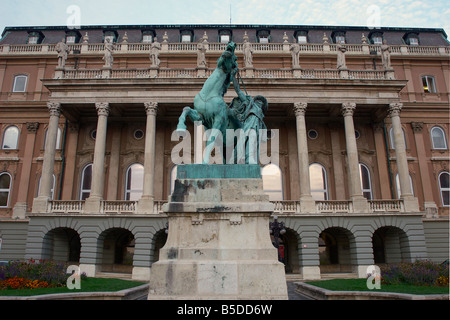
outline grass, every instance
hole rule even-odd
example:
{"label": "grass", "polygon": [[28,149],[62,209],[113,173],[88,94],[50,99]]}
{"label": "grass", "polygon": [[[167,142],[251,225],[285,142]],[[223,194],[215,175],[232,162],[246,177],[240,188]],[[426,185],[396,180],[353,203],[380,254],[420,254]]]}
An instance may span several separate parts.
{"label": "grass", "polygon": [[332,280],[309,281],[305,283],[315,286],[333,291],[361,291],[384,292],[393,292],[398,293],[417,294],[421,295],[428,294],[449,294],[449,287],[426,286],[402,285],[381,285],[381,289],[377,290],[377,289],[370,290],[366,285],[367,279],[334,279]]}
{"label": "grass", "polygon": [[26,296],[39,295],[50,294],[67,293],[90,292],[113,292],[131,288],[145,284],[145,282],[141,282],[126,280],[117,279],[99,278],[88,278],[81,281],[81,289],[78,290],[76,289],[71,290],[66,287],[35,289],[11,290],[0,290],[0,296]]}

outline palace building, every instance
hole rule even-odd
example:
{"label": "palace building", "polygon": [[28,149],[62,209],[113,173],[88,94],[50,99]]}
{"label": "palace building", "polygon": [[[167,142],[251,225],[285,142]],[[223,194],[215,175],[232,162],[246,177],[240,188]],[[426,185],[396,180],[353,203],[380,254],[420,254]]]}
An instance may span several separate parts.
{"label": "palace building", "polygon": [[[262,166],[264,189],[275,206],[274,216],[285,225],[286,232],[278,238],[280,257],[288,273],[298,274],[305,279],[317,279],[327,273],[352,273],[364,278],[368,265],[425,259],[441,262],[449,258],[450,156],[449,150],[450,46],[444,29],[416,28],[383,28],[314,26],[244,25],[134,25],[130,26],[84,26],[77,30],[64,27],[6,27],[0,44],[0,260],[53,259],[78,264],[90,276],[112,272],[126,274],[134,279],[149,279],[151,268],[167,238],[167,217],[161,209],[172,191],[176,170],[170,154],[179,141],[171,138],[183,108],[191,105],[229,41],[235,41],[242,86],[251,96],[263,95],[270,105],[264,121],[279,143],[277,152],[278,163]],[[187,162],[194,161],[202,146],[201,134],[192,140],[192,155],[184,155]],[[228,103],[237,95],[231,86],[223,99]],[[188,128],[194,138],[194,125],[190,121]]]}

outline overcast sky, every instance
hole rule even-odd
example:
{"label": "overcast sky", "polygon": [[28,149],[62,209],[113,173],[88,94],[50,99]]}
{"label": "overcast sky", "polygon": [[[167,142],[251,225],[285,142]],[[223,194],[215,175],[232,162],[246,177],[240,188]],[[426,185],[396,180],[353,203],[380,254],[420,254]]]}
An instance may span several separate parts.
{"label": "overcast sky", "polygon": [[231,11],[231,24],[264,24],[309,25],[367,26],[444,28],[447,34],[450,35],[450,11],[449,0],[300,0],[142,0],[0,0],[0,27],[1,33],[6,26],[63,26],[68,24],[93,25],[175,24],[229,24]]}

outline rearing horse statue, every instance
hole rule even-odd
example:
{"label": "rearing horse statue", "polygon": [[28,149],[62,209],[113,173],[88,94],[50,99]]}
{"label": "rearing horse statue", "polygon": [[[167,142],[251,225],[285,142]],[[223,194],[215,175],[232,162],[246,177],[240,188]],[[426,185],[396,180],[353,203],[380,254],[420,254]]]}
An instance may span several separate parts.
{"label": "rearing horse statue", "polygon": [[234,53],[237,45],[233,42],[229,42],[226,49],[218,60],[216,69],[205,82],[201,90],[194,98],[194,109],[187,107],[184,108],[179,120],[177,127],[177,131],[182,132],[186,131],[186,117],[188,117],[193,121],[201,121],[206,130],[211,129],[217,129],[212,131],[212,135],[207,142],[203,163],[209,163],[209,157],[213,147],[218,132],[221,132],[223,141],[226,141],[226,131],[228,124],[228,116],[227,105],[223,98],[229,87],[231,82],[231,71],[237,67],[237,58]]}

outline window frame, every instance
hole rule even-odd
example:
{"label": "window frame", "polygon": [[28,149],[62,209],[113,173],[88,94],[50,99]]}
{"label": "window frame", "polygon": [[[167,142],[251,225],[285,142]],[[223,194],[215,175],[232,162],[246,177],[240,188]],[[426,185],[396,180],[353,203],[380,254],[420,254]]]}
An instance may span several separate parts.
{"label": "window frame", "polygon": [[441,177],[443,174],[447,174],[448,176],[449,181],[450,179],[450,173],[446,171],[443,171],[439,173],[438,178],[438,182],[440,197],[442,206],[445,207],[450,207],[450,199],[449,199],[447,199],[448,203],[446,204],[445,205],[443,194],[444,192],[448,192],[449,194],[449,198],[450,198],[450,185],[447,187],[443,188],[441,182]]}
{"label": "window frame", "polygon": [[[13,93],[23,93],[27,92],[28,79],[28,75],[24,74],[16,74],[18,75],[14,75],[14,78],[12,90]],[[16,89],[17,81],[20,78],[25,78],[24,89],[22,90],[18,90]]]}
{"label": "window frame", "polygon": [[[184,30],[180,30],[180,42],[183,43],[193,43],[194,41],[194,32],[192,30],[186,29],[182,29]],[[185,36],[190,36],[189,41],[184,41],[183,38]]]}
{"label": "window frame", "polygon": [[[373,200],[373,192],[371,175],[370,171],[368,167],[368,166],[363,163],[359,163],[359,172],[360,176],[361,188],[363,195],[367,200]],[[368,179],[369,180],[365,182],[368,182],[369,188],[365,188],[363,178],[362,169],[366,170]],[[369,193],[369,199],[366,195],[366,193]]]}
{"label": "window frame", "polygon": [[[263,29],[256,31],[256,35],[257,43],[266,44],[271,43],[271,41],[270,30]],[[268,40],[261,41],[261,39],[266,39]]]}
{"label": "window frame", "polygon": [[[2,150],[18,150],[19,145],[20,133],[20,129],[15,125],[9,125],[4,131],[2,137],[1,151]],[[15,143],[14,148],[10,147],[9,148],[5,148],[5,138],[8,131],[8,130],[13,129],[13,128],[17,130],[17,136],[15,140]]]}
{"label": "window frame", "polygon": [[[297,30],[294,35],[295,38],[298,44],[307,44],[309,41],[308,36],[308,32],[303,30]],[[304,41],[300,41],[300,37],[304,37]]]}
{"label": "window frame", "polygon": [[[125,178],[125,187],[124,200],[129,201],[137,201],[141,198],[143,193],[144,177],[144,165],[140,163],[136,162],[129,165],[126,171]],[[141,188],[139,189],[132,189],[131,185],[129,187],[130,181],[130,177],[131,179],[131,184],[133,183],[133,176],[132,168],[135,166],[140,166],[142,169],[142,175]],[[139,193],[140,191],[140,196],[136,199],[131,199],[131,194],[135,193]],[[130,175],[130,171],[131,173],[131,178]]]}
{"label": "window frame", "polygon": [[[154,30],[143,30],[142,33],[141,43],[153,43],[155,40],[156,34]],[[151,37],[151,41],[146,40],[146,37],[150,37],[149,36]]]}
{"label": "window frame", "polygon": [[[219,30],[218,35],[218,42],[226,44],[233,40],[232,35],[232,31],[227,29],[221,29],[223,30]],[[229,40],[225,42],[225,41],[222,40],[223,35],[224,36],[228,36]]]}
{"label": "window frame", "polygon": [[[432,147],[433,150],[447,150],[448,148],[448,146],[445,131],[439,126],[433,126],[430,131],[430,135],[431,139]],[[442,138],[444,143],[444,147],[437,147],[435,146],[435,142],[433,138],[433,132],[434,130],[438,130],[442,134]]]}
{"label": "window frame", "polygon": [[[431,75],[422,75],[421,78],[422,85],[423,91],[426,94],[433,94],[437,93],[437,89],[436,84],[435,77]],[[426,86],[425,88],[425,83],[423,82],[426,82]],[[430,85],[431,83],[431,87]]]}
{"label": "window frame", "polygon": [[[80,188],[79,191],[80,191],[79,195],[79,199],[81,200],[85,200],[89,197],[92,190],[92,175],[93,163],[89,163],[84,166],[82,171],[81,174]],[[85,179],[85,175],[86,169],[89,167],[91,167],[91,174],[90,189],[84,189],[83,187]],[[88,195],[87,197],[83,199],[83,195],[84,193],[88,193]]]}
{"label": "window frame", "polygon": [[6,206],[2,206],[0,202],[0,208],[9,208],[10,201],[12,188],[12,183],[13,179],[12,175],[8,172],[6,171],[2,171],[4,172],[0,172],[0,176],[1,178],[4,174],[5,175],[9,176],[9,187],[7,188],[2,188],[0,189],[0,193],[7,193],[6,204]]}
{"label": "window frame", "polygon": [[[322,164],[316,162],[309,164],[309,176],[310,182],[309,180],[310,186],[310,191],[312,196],[315,201],[326,201],[330,199],[329,194],[328,177],[326,169]],[[324,189],[321,189],[313,188],[313,184],[311,182],[311,178],[312,180],[313,176],[311,172],[311,167],[313,166],[318,166],[321,168],[322,176],[322,180],[324,183]],[[324,194],[324,199],[317,199],[314,195],[319,192]]]}

